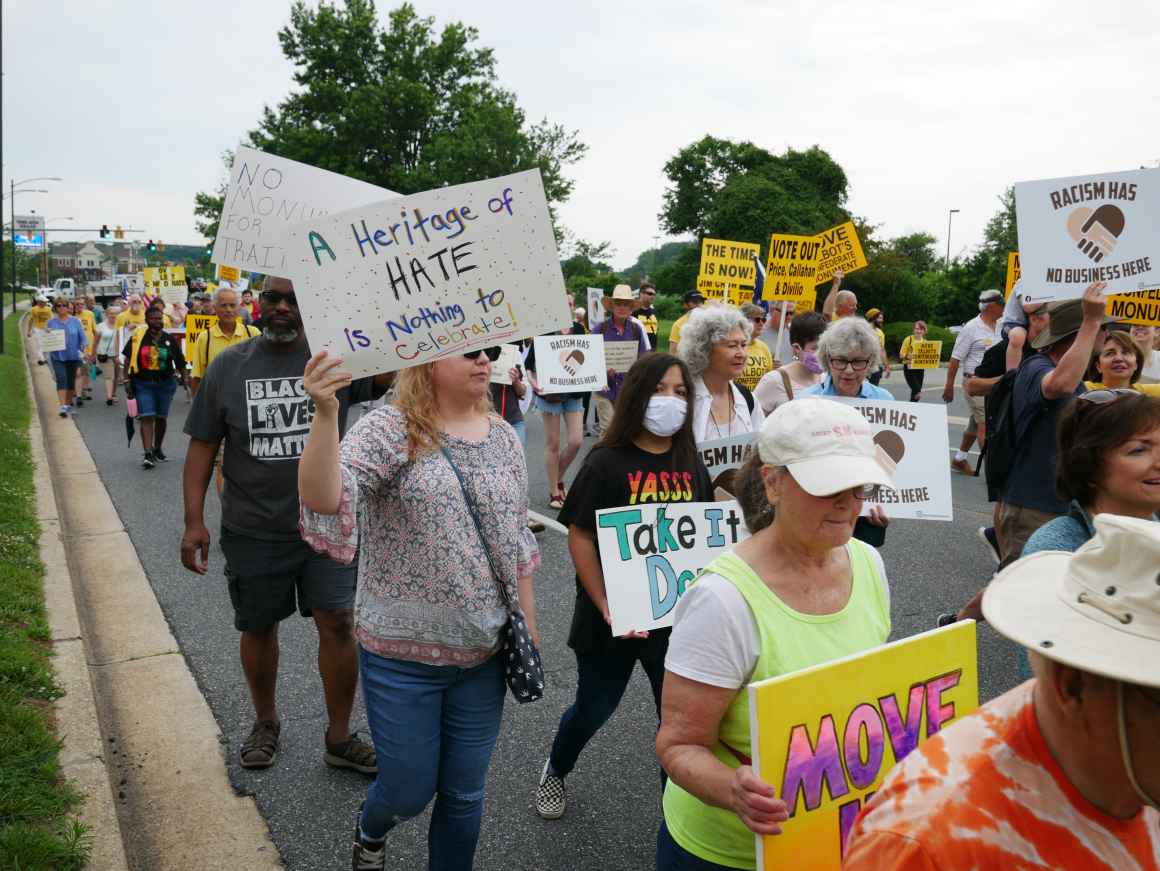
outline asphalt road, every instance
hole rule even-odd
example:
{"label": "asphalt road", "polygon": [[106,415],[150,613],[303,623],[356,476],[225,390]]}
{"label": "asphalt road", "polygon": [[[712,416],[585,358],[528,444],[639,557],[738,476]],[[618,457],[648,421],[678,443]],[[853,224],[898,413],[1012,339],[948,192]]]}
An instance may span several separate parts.
{"label": "asphalt road", "polygon": [[[214,546],[207,577],[184,571],[178,556],[182,529],[181,474],[186,438],[180,434],[190,404],[180,390],[173,406],[166,449],[172,460],[151,471],[141,470],[139,441],[126,449],[123,405],[87,404],[75,418],[152,583],[160,604],[224,735],[231,780],[240,793],[253,794],[290,869],[339,869],[348,867],[352,818],[368,783],[359,775],[331,770],[322,762],[324,710],[316,663],[317,639],[311,622],[296,618],[283,623],[279,703],[283,719],[282,748],[276,766],[264,772],[245,771],[237,765],[237,750],[252,724],[252,711],[237,655],[237,641],[219,553]],[[475,866],[482,871],[506,871],[639,869],[652,867],[660,815],[658,767],[653,750],[655,719],[647,682],[639,670],[617,713],[589,745],[569,780],[569,807],[565,819],[548,823],[535,816],[532,793],[561,713],[571,701],[576,685],[575,660],[565,644],[574,594],[573,577],[564,536],[551,530],[539,536],[544,561],[536,579],[549,689],[544,701],[526,706],[509,705],[490,773],[482,836]],[[893,638],[904,637],[931,628],[938,612],[956,609],[985,582],[993,568],[974,532],[990,520],[982,481],[953,474],[954,522],[894,521],[882,553],[892,586]],[[979,634],[981,695],[985,701],[1016,683],[1015,648],[982,625]],[[389,838],[389,868],[418,869],[426,866],[426,815],[398,827]],[[549,516],[539,416],[528,419],[532,508]],[[940,402],[942,370],[929,373],[926,401]],[[218,502],[210,496],[206,521],[211,533],[218,528]],[[882,383],[902,398],[906,389],[899,372]],[[964,419],[968,410],[959,396],[948,413]],[[950,424],[951,446],[958,443],[962,425]],[[354,725],[365,730],[365,718],[359,703]]]}

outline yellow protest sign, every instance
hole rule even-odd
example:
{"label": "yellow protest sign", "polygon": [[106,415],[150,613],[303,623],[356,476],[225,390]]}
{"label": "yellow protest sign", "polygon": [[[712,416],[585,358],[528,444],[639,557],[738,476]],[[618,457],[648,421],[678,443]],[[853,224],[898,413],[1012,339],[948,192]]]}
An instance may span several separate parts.
{"label": "yellow protest sign", "polygon": [[831,281],[835,272],[840,269],[846,274],[865,267],[868,263],[859,240],[856,229],[852,221],[826,229],[814,238],[821,244],[814,283],[819,284]]}
{"label": "yellow protest sign", "polygon": [[148,295],[161,298],[167,303],[184,303],[188,292],[185,276],[185,270],[183,266],[161,266],[159,267],[144,267],[143,272],[143,278],[144,290]]}
{"label": "yellow protest sign", "polygon": [[222,265],[217,266],[218,279],[226,281],[238,281],[240,278],[240,268]]}
{"label": "yellow protest sign", "polygon": [[218,320],[217,315],[191,314],[187,315],[185,325],[187,346],[191,348],[196,341],[200,333],[211,328]]}
{"label": "yellow protest sign", "polygon": [[772,234],[762,299],[770,301],[785,300],[795,302],[801,298],[815,294],[815,277],[821,244],[816,237],[778,234]]}
{"label": "yellow protest sign", "polygon": [[967,620],[876,648],[870,651],[750,685],[749,692],[753,767],[763,781],[773,785],[790,810],[781,835],[757,838],[757,869],[799,868],[814,871],[839,870],[846,838],[863,803],[877,789],[886,773],[920,743],[979,706],[975,623]]}
{"label": "yellow protest sign", "polygon": [[816,310],[816,292],[794,301],[794,305],[793,314],[797,315]]}
{"label": "yellow protest sign", "polygon": [[1119,322],[1149,326],[1160,326],[1160,290],[1154,289],[1135,293],[1111,295],[1106,302],[1106,314]]}
{"label": "yellow protest sign", "polygon": [[1008,253],[1008,255],[1005,290],[1005,298],[1009,299],[1014,286],[1021,276],[1020,256],[1018,251]]}
{"label": "yellow protest sign", "polygon": [[760,256],[760,248],[759,244],[707,238],[702,240],[702,246],[699,276],[719,280],[725,283],[752,290],[755,286],[756,276],[756,263],[754,258]]}
{"label": "yellow protest sign", "polygon": [[917,369],[935,369],[939,368],[941,356],[942,340],[938,341],[927,341],[913,342],[911,346],[912,350],[912,356],[908,368]]}

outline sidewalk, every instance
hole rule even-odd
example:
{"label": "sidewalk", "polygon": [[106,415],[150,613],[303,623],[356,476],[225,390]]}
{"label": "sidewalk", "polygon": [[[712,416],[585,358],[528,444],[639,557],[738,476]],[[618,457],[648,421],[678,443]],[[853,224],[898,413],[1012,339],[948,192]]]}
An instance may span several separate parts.
{"label": "sidewalk", "polygon": [[173,637],[137,555],[74,423],[56,416],[57,401],[51,373],[33,363],[27,367],[38,414],[33,416],[32,432],[47,600],[60,682],[66,691],[57,708],[64,772],[87,796],[82,818],[92,829],[94,842],[92,869],[274,869],[283,867],[267,827],[252,798],[237,796],[228,781],[219,728]]}

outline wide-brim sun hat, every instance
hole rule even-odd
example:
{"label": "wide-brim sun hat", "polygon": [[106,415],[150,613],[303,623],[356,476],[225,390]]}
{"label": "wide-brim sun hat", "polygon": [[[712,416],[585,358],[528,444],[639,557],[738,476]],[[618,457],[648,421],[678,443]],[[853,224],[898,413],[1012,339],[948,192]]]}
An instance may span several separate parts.
{"label": "wide-brim sun hat", "polygon": [[[1034,349],[1041,349],[1078,332],[1083,322],[1083,301],[1079,299],[1048,303],[1049,321],[1048,326],[1030,343]],[[1116,320],[1113,316],[1104,314],[1100,324],[1106,324]]]}
{"label": "wide-brim sun hat", "polygon": [[617,284],[613,290],[611,296],[606,297],[602,297],[603,306],[607,310],[611,310],[612,303],[616,301],[623,301],[636,302],[637,298],[629,285],[625,284]]}
{"label": "wide-brim sun hat", "polygon": [[1047,658],[1086,672],[1138,685],[1160,687],[1160,522],[1105,514],[1094,517],[1095,536],[1074,552],[1043,551],[1016,561],[992,580],[983,597],[982,611],[989,624],[1003,636]]}
{"label": "wide-brim sun hat", "polygon": [[855,408],[837,401],[816,397],[804,397],[780,405],[764,422],[757,441],[759,455],[764,464],[786,467],[797,483],[812,496],[829,496],[857,487],[871,485],[894,487],[895,463],[885,451],[873,441],[873,429]]}

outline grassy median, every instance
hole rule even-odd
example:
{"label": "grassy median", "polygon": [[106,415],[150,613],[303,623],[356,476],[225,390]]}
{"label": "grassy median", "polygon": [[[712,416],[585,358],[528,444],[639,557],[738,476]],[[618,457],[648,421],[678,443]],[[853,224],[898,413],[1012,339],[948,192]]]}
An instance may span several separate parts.
{"label": "grassy median", "polygon": [[28,431],[31,409],[24,371],[18,317],[4,318],[5,352],[0,358],[0,870],[81,869],[87,860],[88,847],[85,829],[73,815],[82,797],[61,777],[58,762],[59,743],[54,733],[52,701],[60,695],[51,663],[52,648],[43,597],[43,567],[39,560],[39,536]]}

